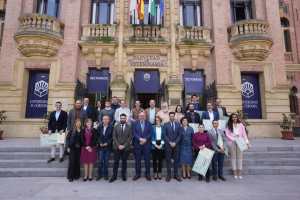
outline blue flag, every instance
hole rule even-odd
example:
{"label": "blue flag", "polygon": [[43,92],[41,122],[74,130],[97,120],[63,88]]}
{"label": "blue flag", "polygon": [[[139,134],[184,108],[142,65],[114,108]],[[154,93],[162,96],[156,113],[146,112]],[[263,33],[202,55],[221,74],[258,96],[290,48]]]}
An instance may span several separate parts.
{"label": "blue flag", "polygon": [[160,0],[160,10],[162,17],[164,14],[164,0]]}

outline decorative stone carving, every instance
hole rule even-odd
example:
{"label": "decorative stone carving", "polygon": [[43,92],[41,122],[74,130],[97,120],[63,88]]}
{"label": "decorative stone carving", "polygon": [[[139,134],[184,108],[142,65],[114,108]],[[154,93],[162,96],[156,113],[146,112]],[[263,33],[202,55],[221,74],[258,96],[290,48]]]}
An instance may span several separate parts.
{"label": "decorative stone carving", "polygon": [[14,38],[19,44],[19,49],[22,53],[28,57],[36,56],[49,57],[54,55],[59,51],[59,46],[63,43],[63,39],[62,30],[64,27],[64,23],[58,19],[54,17],[47,15],[36,13],[27,13],[19,16],[20,25],[19,30],[15,33]]}
{"label": "decorative stone carving", "polygon": [[229,40],[229,45],[232,50],[233,55],[238,59],[242,61],[247,60],[260,61],[266,58],[270,54],[270,49],[274,43],[272,38],[269,36],[268,31],[269,24],[267,21],[255,19],[251,19],[249,20],[245,20],[237,22],[231,25],[228,29],[230,35]]}

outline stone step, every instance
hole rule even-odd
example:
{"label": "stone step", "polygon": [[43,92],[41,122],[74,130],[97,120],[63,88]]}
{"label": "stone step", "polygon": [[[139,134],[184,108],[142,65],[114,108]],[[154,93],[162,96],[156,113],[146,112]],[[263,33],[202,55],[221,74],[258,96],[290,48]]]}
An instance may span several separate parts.
{"label": "stone step", "polygon": [[[0,168],[0,177],[67,177],[67,168]],[[300,175],[300,166],[249,166],[243,168],[243,175]],[[127,168],[127,176],[132,178],[135,174],[135,168]],[[224,175],[232,175],[231,167],[224,167],[223,171]],[[163,167],[162,172],[162,176],[165,178],[167,175],[167,169]],[[93,176],[96,177],[98,168],[93,168]],[[197,176],[198,174],[192,171],[191,172],[191,176]],[[112,174],[112,168],[109,168],[109,176],[113,175]],[[182,176],[182,171],[179,167],[179,176]],[[85,170],[81,169],[81,176],[84,176],[84,171]],[[118,176],[121,176],[121,169],[119,168]],[[142,177],[144,173],[144,168],[142,168]],[[151,176],[153,176],[153,171],[151,168]],[[212,176],[212,171],[211,174]]]}
{"label": "stone step", "polygon": [[[58,158],[57,160],[47,164],[46,160],[33,159],[31,160],[15,159],[13,160],[0,160],[0,168],[67,168],[68,166],[68,160],[63,161],[65,162],[60,163],[58,162]],[[300,160],[296,160],[293,158],[261,158],[257,159],[244,159],[243,162],[243,166],[300,166]],[[128,160],[127,163],[127,167],[130,168],[135,168],[135,161],[133,160]],[[224,166],[231,166],[231,162],[230,159],[225,159],[224,164]],[[113,168],[114,160],[110,160],[109,163],[109,168]],[[98,166],[98,162],[97,162],[93,164],[96,169]],[[166,162],[164,159],[163,163],[163,167],[166,167]],[[142,167],[146,166],[145,165],[144,161],[142,159]],[[122,162],[120,159],[120,165],[118,166],[121,166]],[[152,165],[152,158],[151,160],[151,167]],[[83,167],[83,164],[80,165]]]}

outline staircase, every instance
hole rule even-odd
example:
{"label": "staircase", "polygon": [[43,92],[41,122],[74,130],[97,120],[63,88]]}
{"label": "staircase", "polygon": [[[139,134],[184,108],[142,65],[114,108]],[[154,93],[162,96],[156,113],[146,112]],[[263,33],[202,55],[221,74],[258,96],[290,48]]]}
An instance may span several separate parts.
{"label": "staircase", "polygon": [[[0,151],[0,177],[67,177],[68,156],[65,156],[64,162],[60,163],[58,161],[58,153],[56,156],[56,160],[51,163],[47,163],[47,161],[50,157],[50,147],[30,147],[3,147],[1,144]],[[243,161],[243,175],[300,175],[300,147],[287,146],[281,143],[277,144],[271,145],[267,147],[254,147],[244,152]],[[135,164],[133,150],[132,150],[128,158],[127,176],[132,178],[135,174]],[[229,157],[225,156],[224,167],[224,175],[231,175],[232,173],[230,161]],[[110,153],[109,176],[112,176],[113,158],[113,152]],[[162,176],[167,177],[166,161],[164,159],[163,164]],[[97,176],[98,163],[94,163],[94,176]],[[121,162],[120,160],[119,171],[119,176],[121,176]],[[81,166],[81,175],[84,176],[83,166]],[[151,175],[153,175],[152,160],[151,161]],[[142,174],[144,170],[144,161],[142,161]],[[181,166],[179,166],[179,175],[182,174]],[[197,175],[195,172],[192,172],[193,177]],[[285,141],[278,139],[279,142]],[[58,148],[56,152],[60,152]],[[2,140],[1,143],[6,141]]]}

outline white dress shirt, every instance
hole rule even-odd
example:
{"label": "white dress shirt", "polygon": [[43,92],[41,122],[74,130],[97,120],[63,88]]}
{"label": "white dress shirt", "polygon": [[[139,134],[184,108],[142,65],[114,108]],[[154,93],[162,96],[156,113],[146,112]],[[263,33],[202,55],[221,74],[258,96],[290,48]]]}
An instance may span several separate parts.
{"label": "white dress shirt", "polygon": [[210,119],[210,120],[214,120],[213,110],[212,112],[210,112],[208,111]]}
{"label": "white dress shirt", "polygon": [[[162,136],[161,128],[162,127],[156,127],[156,140],[161,140],[161,134]],[[155,145],[157,143],[154,141],[151,143]],[[164,144],[164,141],[161,141],[161,144]]]}
{"label": "white dress shirt", "polygon": [[58,113],[56,110],[55,118],[56,116],[56,121],[58,121],[59,116],[61,112],[61,109]]}
{"label": "white dress shirt", "polygon": [[83,109],[86,110],[87,108],[86,104],[85,106],[84,104]]}

